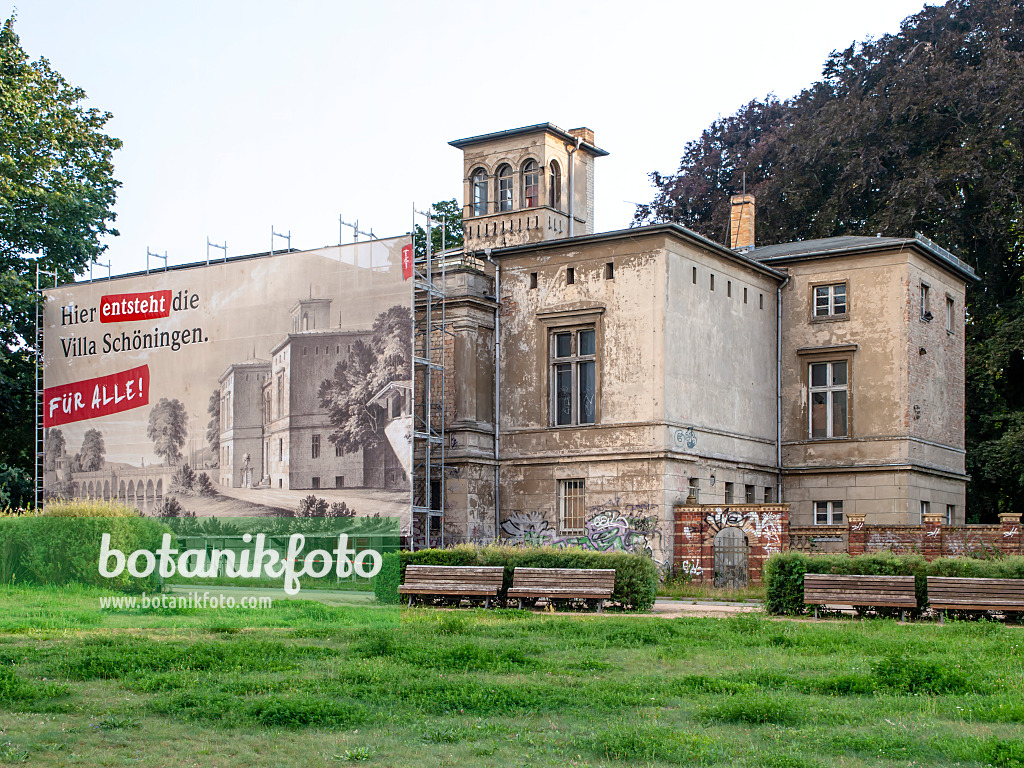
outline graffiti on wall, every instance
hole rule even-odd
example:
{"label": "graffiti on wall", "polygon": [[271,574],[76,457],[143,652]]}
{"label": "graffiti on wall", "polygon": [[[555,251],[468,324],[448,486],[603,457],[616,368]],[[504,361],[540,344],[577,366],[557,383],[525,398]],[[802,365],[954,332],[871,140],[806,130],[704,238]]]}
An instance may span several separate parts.
{"label": "graffiti on wall", "polygon": [[717,507],[707,514],[705,520],[712,536],[724,528],[731,527],[739,528],[756,539],[764,549],[766,555],[774,554],[782,551],[782,517],[780,511],[765,511],[745,509],[739,510],[728,507]]}
{"label": "graffiti on wall", "polygon": [[[659,520],[657,514],[637,515],[622,514],[620,509],[609,508],[591,516],[585,521],[583,533],[560,536],[552,524],[538,511],[525,512],[513,511],[501,523],[501,531],[516,543],[562,547],[576,547],[591,551],[608,552],[617,550],[650,556],[658,565],[667,565],[667,560],[659,559],[662,547]],[[656,509],[658,505],[623,505],[635,511],[643,507]]]}
{"label": "graffiti on wall", "polygon": [[891,529],[883,529],[869,532],[866,543],[866,551],[890,550],[895,553],[920,552],[920,541],[914,532],[908,532]]}

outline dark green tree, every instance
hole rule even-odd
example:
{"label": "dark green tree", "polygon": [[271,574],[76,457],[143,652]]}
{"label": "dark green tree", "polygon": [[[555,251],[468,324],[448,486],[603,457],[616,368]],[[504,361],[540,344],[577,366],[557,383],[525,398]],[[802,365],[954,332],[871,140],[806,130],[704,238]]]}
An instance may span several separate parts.
{"label": "dark green tree", "polygon": [[998,511],[1024,512],[1024,479],[1020,448],[1024,435],[1024,252],[1020,240],[1022,191],[1024,187],[1024,6],[1016,0],[951,0],[944,5],[929,7],[903,21],[899,33],[855,44],[828,57],[821,79],[793,98],[755,100],[730,117],[718,120],[686,146],[676,175],[651,174],[657,192],[652,203],[638,207],[635,224],[675,221],[724,242],[729,213],[728,196],[744,186],[758,198],[757,238],[759,245],[843,234],[909,236],[921,231],[973,265],[983,282],[968,289],[967,380],[968,519],[992,521]]}
{"label": "dark green tree", "polygon": [[206,437],[208,443],[212,454],[212,467],[219,467],[220,448],[219,437],[221,429],[221,416],[220,412],[221,404],[221,399],[220,390],[217,389],[212,392],[209,400],[207,409],[210,419],[207,426]]}
{"label": "dark green tree", "polygon": [[68,282],[104,251],[103,236],[118,234],[109,227],[115,217],[112,209],[119,184],[113,177],[112,154],[122,143],[102,132],[111,114],[83,106],[85,91],[70,85],[43,58],[30,63],[15,34],[13,15],[0,30],[0,283],[0,435],[0,461],[32,470],[34,375],[33,360],[36,266],[57,273],[58,282]]}
{"label": "dark green tree", "polygon": [[[432,216],[431,233],[432,253],[439,253],[443,250],[463,247],[462,207],[454,199],[435,202],[428,211]],[[426,237],[426,228],[417,223],[415,228],[414,239],[415,255],[419,257],[425,255]]]}

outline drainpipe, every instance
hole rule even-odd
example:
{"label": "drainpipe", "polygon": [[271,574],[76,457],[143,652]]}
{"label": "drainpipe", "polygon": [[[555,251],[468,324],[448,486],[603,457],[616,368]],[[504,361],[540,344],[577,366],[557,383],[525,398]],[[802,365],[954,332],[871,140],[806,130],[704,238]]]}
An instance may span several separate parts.
{"label": "drainpipe", "polygon": [[569,157],[568,161],[569,169],[569,237],[574,237],[574,202],[575,198],[574,189],[574,166],[575,164],[574,155],[580,147],[582,138],[578,136],[575,139],[575,145],[567,143],[565,144]]}
{"label": "drainpipe", "polygon": [[495,283],[494,287],[496,306],[494,312],[494,389],[493,398],[494,444],[493,448],[494,462],[495,522],[495,540],[500,538],[500,482],[499,454],[500,430],[499,422],[500,390],[500,278],[501,269],[499,264],[491,258],[491,249],[487,247],[484,251],[485,259],[495,267]]}
{"label": "drainpipe", "polygon": [[782,503],[782,367],[782,289],[791,281],[788,275],[777,288],[777,358],[776,363],[777,383],[777,433],[776,437],[777,469],[777,484],[776,503]]}

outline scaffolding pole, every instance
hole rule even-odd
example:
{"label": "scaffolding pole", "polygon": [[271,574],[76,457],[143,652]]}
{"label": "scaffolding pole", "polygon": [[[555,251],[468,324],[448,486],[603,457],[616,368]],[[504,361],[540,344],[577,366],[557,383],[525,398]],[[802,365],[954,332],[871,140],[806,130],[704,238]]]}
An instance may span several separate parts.
{"label": "scaffolding pole", "polygon": [[[415,216],[426,217],[426,241],[423,256],[416,256],[414,242],[414,306],[413,373],[414,399],[412,505],[410,549],[435,546],[443,548],[447,544],[444,525],[446,465],[445,419],[447,414],[444,357],[444,337],[447,332],[445,300],[446,268],[443,250],[439,260],[432,251],[432,212],[419,212],[413,205],[413,232],[415,237]],[[422,537],[417,534],[418,524],[422,531]],[[434,280],[440,278],[440,288]]]}
{"label": "scaffolding pole", "polygon": [[35,442],[34,461],[34,509],[41,509],[44,500],[43,485],[45,476],[44,375],[43,345],[45,326],[45,316],[44,297],[41,291],[41,276],[50,276],[56,288],[57,271],[49,271],[41,269],[37,262],[36,266],[35,321],[35,346],[34,350],[35,366],[35,415],[34,438]]}

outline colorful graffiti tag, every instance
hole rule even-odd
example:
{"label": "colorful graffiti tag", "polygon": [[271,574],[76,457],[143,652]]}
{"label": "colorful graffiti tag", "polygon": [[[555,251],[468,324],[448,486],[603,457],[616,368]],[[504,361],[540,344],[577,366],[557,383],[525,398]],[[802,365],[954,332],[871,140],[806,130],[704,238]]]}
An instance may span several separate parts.
{"label": "colorful graffiti tag", "polygon": [[652,515],[628,516],[619,514],[613,509],[606,513],[596,514],[585,521],[583,533],[559,536],[552,524],[539,512],[512,512],[501,524],[502,532],[516,543],[562,547],[577,547],[590,551],[608,552],[617,550],[648,555],[662,566],[668,562],[661,559],[661,535],[657,516]]}

